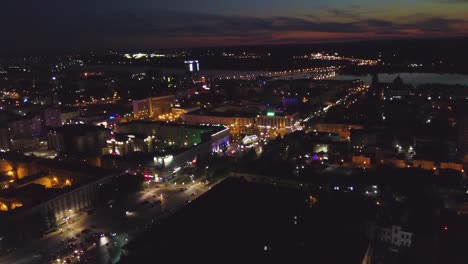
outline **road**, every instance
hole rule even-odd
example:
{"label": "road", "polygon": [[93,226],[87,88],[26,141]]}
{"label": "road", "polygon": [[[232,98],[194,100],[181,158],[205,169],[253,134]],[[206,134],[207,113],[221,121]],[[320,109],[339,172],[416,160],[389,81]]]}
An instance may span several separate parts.
{"label": "road", "polygon": [[[194,200],[209,189],[201,183],[197,182],[187,185],[157,186],[152,184],[144,190],[125,197],[111,206],[103,208],[98,208],[94,214],[88,215],[82,212],[72,216],[68,224],[69,229],[65,225],[63,232],[57,231],[39,239],[31,241],[23,248],[18,249],[7,255],[0,257],[0,263],[30,264],[41,263],[64,263],[63,258],[72,256],[70,254],[54,258],[55,261],[44,261],[44,258],[36,253],[43,252],[46,257],[62,249],[68,244],[61,241],[76,237],[75,244],[83,243],[87,248],[92,247],[85,254],[98,261],[92,263],[116,263],[119,258],[122,246],[161,218],[169,215],[183,207],[187,200]],[[84,241],[87,235],[80,233],[85,229],[89,229],[92,233],[101,234],[116,233],[115,237],[109,235],[99,238],[95,246],[91,243]],[[188,188],[182,192],[181,188]],[[71,260],[77,262],[76,258]]]}
{"label": "road", "polygon": [[300,69],[279,71],[258,73],[254,74],[241,74],[232,76],[228,76],[218,79],[223,80],[252,80],[256,79],[259,75],[263,77],[278,78],[284,77],[289,78],[299,77],[297,78],[313,78],[317,80],[321,80],[334,77],[335,76],[335,72],[341,68],[340,66],[335,67],[334,65],[329,67],[311,68],[306,68]]}
{"label": "road", "polygon": [[361,95],[366,93],[368,91],[369,87],[368,85],[362,85],[354,89],[350,89],[348,93],[334,103],[324,106],[313,113],[308,117],[303,120],[303,122],[311,122],[314,120],[323,118],[329,110],[335,106],[339,105],[343,105],[347,107],[348,107],[352,104],[356,103],[358,99]]}

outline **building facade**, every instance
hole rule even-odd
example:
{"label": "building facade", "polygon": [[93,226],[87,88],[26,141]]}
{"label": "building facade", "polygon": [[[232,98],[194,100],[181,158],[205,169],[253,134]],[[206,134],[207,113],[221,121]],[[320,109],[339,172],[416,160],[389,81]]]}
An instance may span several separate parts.
{"label": "building facade", "polygon": [[167,114],[171,114],[172,110],[173,103],[175,98],[173,95],[166,95],[168,96],[153,97],[137,100],[133,100],[133,110],[134,118],[142,120],[146,119],[153,120],[158,120],[160,116]]}
{"label": "building facade", "polygon": [[48,134],[48,148],[58,151],[62,151],[66,153],[79,153],[98,154],[102,154],[107,145],[107,141],[110,136],[110,130],[104,128],[104,127],[88,125],[67,125],[57,128],[51,129]]}
{"label": "building facade", "polygon": [[340,137],[342,141],[348,141],[350,140],[351,132],[352,129],[356,130],[360,130],[364,128],[363,127],[362,125],[353,124],[323,123],[319,123],[314,126],[314,130],[321,132],[325,132],[338,134]]}
{"label": "building facade", "polygon": [[61,116],[60,109],[52,107],[48,108],[47,107],[44,111],[44,122],[46,127],[49,127],[54,128],[62,126],[62,121]]}
{"label": "building facade", "polygon": [[413,233],[409,232],[403,231],[401,226],[397,226],[393,225],[394,226],[388,227],[373,226],[371,231],[376,239],[381,242],[388,244],[395,247],[412,247],[413,237]]}
{"label": "building facade", "polygon": [[80,210],[93,207],[97,201],[100,186],[116,178],[119,174],[118,172],[74,163],[64,163],[53,160],[22,156],[16,153],[0,153],[0,166],[1,174],[11,177],[8,195],[0,195],[0,210],[2,214],[2,224],[0,228],[0,237],[4,237],[8,240],[14,240],[29,232],[37,234],[64,224],[69,220],[74,218]]}
{"label": "building facade", "polygon": [[6,151],[10,149],[10,144],[9,131],[7,126],[0,126],[0,151]]}
{"label": "building facade", "polygon": [[[230,143],[230,134],[228,128],[220,126],[198,126],[178,125],[154,122],[134,121],[135,124],[142,129],[146,127],[147,131],[151,132],[153,127],[155,131],[155,135],[166,135],[167,137],[161,137],[161,140],[174,140],[175,144],[169,145],[176,147],[172,150],[164,151],[155,149],[150,146],[143,150],[132,152],[129,147],[133,144],[130,140],[122,142],[122,148],[127,148],[120,153],[113,153],[113,155],[106,155],[101,158],[101,163],[104,168],[125,169],[129,169],[152,175],[162,180],[166,180],[179,170],[188,164],[195,162],[199,159],[203,159],[214,153],[226,148]],[[187,132],[191,133],[193,141],[185,145],[187,138],[179,136]],[[158,126],[168,126],[170,129],[162,134],[158,134]],[[153,139],[153,136],[145,136],[147,140]],[[180,133],[175,132],[180,129]],[[129,127],[124,128],[129,130]]]}
{"label": "building facade", "polygon": [[413,163],[413,167],[418,168],[420,168],[426,170],[434,170],[436,169],[435,162],[430,160],[414,160]]}

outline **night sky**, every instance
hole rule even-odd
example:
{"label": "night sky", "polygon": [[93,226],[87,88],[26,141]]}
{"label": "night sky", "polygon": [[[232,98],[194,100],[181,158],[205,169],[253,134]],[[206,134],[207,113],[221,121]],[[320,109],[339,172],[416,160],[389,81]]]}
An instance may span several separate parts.
{"label": "night sky", "polygon": [[468,36],[468,0],[237,0],[233,1],[215,0],[174,0],[168,1],[146,0],[10,0],[0,4],[0,26],[1,30],[0,53],[74,51],[120,49],[145,49],[175,47],[222,46],[260,44],[301,43],[365,39],[455,36]]}

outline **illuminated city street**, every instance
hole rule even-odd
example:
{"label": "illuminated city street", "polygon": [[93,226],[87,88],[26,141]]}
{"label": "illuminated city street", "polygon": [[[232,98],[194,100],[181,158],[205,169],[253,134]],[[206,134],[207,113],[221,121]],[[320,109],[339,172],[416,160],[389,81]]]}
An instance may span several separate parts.
{"label": "illuminated city street", "polygon": [[2,40],[0,44],[0,264],[93,264],[212,263],[299,264],[303,263],[350,264],[468,264],[468,125],[468,0],[404,1],[379,0],[281,1],[241,0],[234,1],[178,0],[166,2],[142,0],[128,1],[21,1],[4,1],[0,13]]}
{"label": "illuminated city street", "polygon": [[[96,246],[91,246],[86,254],[90,255],[99,260],[98,263],[108,263],[110,259],[115,264],[120,254],[120,248],[127,242],[128,238],[132,238],[142,232],[154,222],[173,213],[182,207],[186,205],[186,201],[195,199],[209,189],[199,182],[193,184],[187,185],[188,189],[182,192],[179,189],[186,186],[184,185],[161,187],[156,188],[152,187],[143,191],[127,197],[118,203],[114,204],[113,208],[100,208],[93,214],[88,216],[85,212],[80,212],[72,219],[76,219],[69,225],[70,229],[63,227],[63,232],[58,231],[30,243],[24,248],[16,250],[15,252],[0,258],[0,263],[16,263],[20,264],[35,263],[43,263],[43,259],[59,250],[57,246],[63,241],[80,234],[80,238],[74,243],[86,243],[84,238],[86,234],[81,234],[82,230],[89,229],[98,234],[102,233],[107,234],[115,233],[116,237],[107,235],[99,240]],[[143,206],[137,206],[145,201],[149,201],[147,205]],[[151,205],[156,201],[162,201],[156,206]],[[113,250],[109,250],[106,244],[110,244]],[[126,211],[132,212],[131,215],[125,215]],[[113,245],[115,241],[118,245]],[[68,257],[62,257],[63,260]],[[72,259],[70,255],[68,258]]]}

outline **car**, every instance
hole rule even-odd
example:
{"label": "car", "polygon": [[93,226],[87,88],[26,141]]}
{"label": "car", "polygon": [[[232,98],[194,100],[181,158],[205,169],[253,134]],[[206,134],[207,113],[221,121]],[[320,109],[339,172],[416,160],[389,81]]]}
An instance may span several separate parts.
{"label": "car", "polygon": [[139,206],[143,206],[148,204],[149,202],[150,201],[146,200],[144,201],[140,203],[139,202]]}
{"label": "car", "polygon": [[96,236],[91,236],[86,238],[85,241],[87,246],[93,245],[99,241],[100,239],[100,234],[98,235],[97,233]]}
{"label": "car", "polygon": [[186,200],[185,203],[188,204],[192,201],[190,200]]}
{"label": "car", "polygon": [[52,228],[54,229],[51,229],[43,233],[42,236],[45,236],[58,230],[57,228]]}
{"label": "car", "polygon": [[195,196],[196,194],[194,191],[191,195],[191,196]]}
{"label": "car", "polygon": [[76,245],[75,243],[71,243],[67,245],[67,249],[73,249],[77,246]]}
{"label": "car", "polygon": [[83,234],[88,234],[92,231],[89,229],[84,229],[80,232]]}

